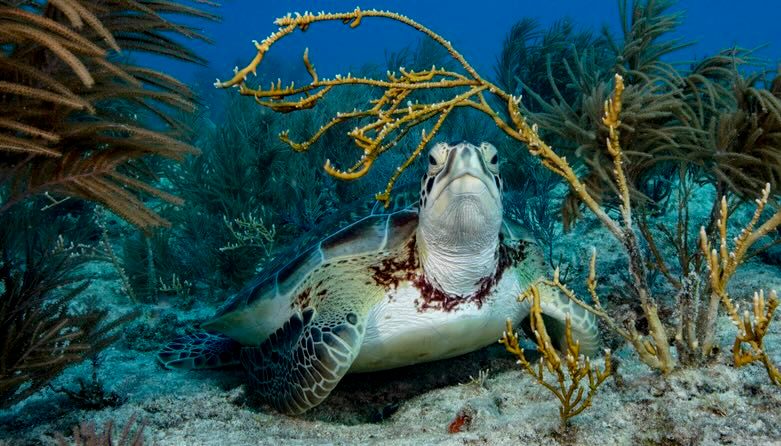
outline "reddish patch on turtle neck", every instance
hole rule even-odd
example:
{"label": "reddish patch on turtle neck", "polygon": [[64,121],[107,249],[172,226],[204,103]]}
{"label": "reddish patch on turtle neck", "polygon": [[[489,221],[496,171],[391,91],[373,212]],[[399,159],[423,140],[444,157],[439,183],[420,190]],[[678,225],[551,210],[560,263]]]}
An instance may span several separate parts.
{"label": "reddish patch on turtle neck", "polygon": [[522,241],[513,246],[505,245],[500,235],[500,242],[497,251],[497,266],[495,271],[492,275],[482,278],[476,283],[477,287],[476,291],[468,295],[457,295],[444,292],[427,278],[420,270],[420,265],[416,250],[414,235],[404,248],[403,255],[399,257],[391,257],[384,259],[378,264],[369,267],[374,282],[388,290],[397,289],[401,282],[409,282],[420,291],[420,297],[414,301],[419,312],[424,312],[428,310],[450,312],[455,311],[461,304],[474,303],[479,310],[488,298],[496,285],[501,279],[505,271],[520,262],[525,256],[526,243]]}
{"label": "reddish patch on turtle neck", "polygon": [[456,295],[444,292],[433,284],[422,274],[417,276],[412,282],[414,286],[420,290],[420,297],[414,301],[420,313],[429,310],[449,312],[454,311],[462,304],[473,303],[480,309],[502,277],[507,269],[516,265],[524,258],[526,243],[521,241],[516,246],[512,247],[502,243],[502,237],[497,251],[498,261],[494,274],[481,279],[476,284],[478,289],[469,295]]}
{"label": "reddish patch on turtle neck", "polygon": [[396,289],[401,282],[406,281],[412,281],[417,275],[417,271],[419,268],[419,262],[416,250],[415,236],[412,236],[404,248],[403,255],[398,258],[394,257],[390,257],[382,260],[379,264],[370,266],[369,269],[372,273],[373,280],[379,285],[383,286],[387,290]]}

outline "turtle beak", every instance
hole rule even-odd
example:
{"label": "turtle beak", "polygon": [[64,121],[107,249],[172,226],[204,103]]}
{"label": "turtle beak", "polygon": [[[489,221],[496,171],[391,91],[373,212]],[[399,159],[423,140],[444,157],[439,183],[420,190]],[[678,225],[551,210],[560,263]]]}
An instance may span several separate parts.
{"label": "turtle beak", "polygon": [[476,195],[481,195],[486,193],[490,193],[488,186],[481,178],[471,173],[464,173],[454,178],[450,179],[443,186],[441,193],[447,192],[453,196]]}

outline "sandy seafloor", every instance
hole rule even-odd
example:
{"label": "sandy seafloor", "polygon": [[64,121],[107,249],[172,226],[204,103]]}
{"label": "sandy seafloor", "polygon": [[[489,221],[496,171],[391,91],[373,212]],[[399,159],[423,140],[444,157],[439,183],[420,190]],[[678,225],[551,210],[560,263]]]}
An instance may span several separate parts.
{"label": "sandy seafloor", "polygon": [[[200,372],[165,371],[154,361],[154,348],[167,331],[183,330],[188,322],[207,317],[214,308],[199,307],[185,313],[167,307],[148,308],[144,316],[126,329],[126,339],[103,352],[97,374],[106,387],[127,399],[121,406],[93,411],[78,409],[66,396],[45,390],[0,415],[0,445],[55,444],[54,433],[69,433],[77,422],[93,420],[100,426],[110,419],[121,425],[134,414],[145,423],[144,436],[150,445],[318,445],[322,444],[453,445],[567,444],[590,445],[781,445],[781,388],[772,386],[761,364],[734,369],[727,357],[736,329],[725,316],[719,320],[719,335],[723,352],[717,364],[699,369],[684,369],[663,378],[639,362],[631,348],[616,349],[617,373],[596,394],[592,407],[574,419],[571,437],[558,435],[558,405],[551,395],[521,370],[499,344],[459,358],[373,374],[347,376],[324,404],[298,418],[282,415],[247,396],[241,370]],[[625,271],[623,256],[611,237],[592,220],[588,218],[558,242],[559,248],[578,255],[594,244],[600,253],[598,264],[601,282],[623,287],[620,277]],[[747,297],[756,288],[781,288],[781,269],[754,258],[745,264],[731,282],[731,293],[738,299]],[[113,305],[116,314],[129,310],[122,306],[116,283],[96,281],[87,293]],[[781,314],[777,314],[765,344],[776,364],[781,364]],[[75,377],[90,375],[91,366],[87,363],[69,369],[53,385],[76,388]],[[460,433],[448,434],[448,425],[460,410],[472,414],[472,422]],[[484,385],[469,382],[471,377],[489,369]]]}

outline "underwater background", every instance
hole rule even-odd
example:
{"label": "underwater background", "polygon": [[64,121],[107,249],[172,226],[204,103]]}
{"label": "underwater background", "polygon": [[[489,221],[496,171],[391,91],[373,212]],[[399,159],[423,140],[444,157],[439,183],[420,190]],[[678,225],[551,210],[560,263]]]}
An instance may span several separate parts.
{"label": "underwater background", "polygon": [[[769,1],[432,2],[261,1],[38,1],[0,0],[0,444],[625,444],[630,445],[781,444],[781,323],[774,289],[781,287],[781,48],[781,4]],[[564,347],[545,345],[528,330],[514,351],[511,339],[456,358],[374,373],[347,375],[323,403],[301,415],[283,415],[254,395],[240,366],[201,371],[167,370],[156,360],[159,349],[211,317],[227,298],[323,238],[371,213],[378,193],[394,206],[417,199],[429,149],[437,142],[464,141],[495,144],[500,158],[505,216],[523,225],[540,248],[546,266],[540,280],[580,298],[599,318],[603,351],[588,361]],[[292,150],[341,113],[365,110],[394,87],[345,82],[349,78],[383,80],[409,95],[400,108],[431,107],[432,112],[385,140],[368,127],[369,143],[347,133],[383,118],[373,111],[352,122],[340,122],[299,151]],[[280,29],[273,21],[293,11],[355,13],[347,18],[301,25],[271,46],[246,86],[259,89],[261,105],[231,86],[234,68],[243,69],[257,55],[255,44]],[[457,108],[435,127],[443,103],[468,90],[465,86],[408,87],[432,79],[457,79],[453,74],[429,73],[433,66],[466,77],[484,92],[462,99],[485,105]],[[397,11],[442,36],[480,76],[478,80],[449,50],[395,19],[359,16],[355,8]],[[305,50],[320,79],[338,83],[309,108],[284,105],[312,98],[322,85],[303,93],[284,90],[292,82],[300,88],[314,81],[301,57]],[[362,155],[377,156],[360,178],[348,182],[337,177],[364,165]],[[421,145],[421,128],[432,138]]]}

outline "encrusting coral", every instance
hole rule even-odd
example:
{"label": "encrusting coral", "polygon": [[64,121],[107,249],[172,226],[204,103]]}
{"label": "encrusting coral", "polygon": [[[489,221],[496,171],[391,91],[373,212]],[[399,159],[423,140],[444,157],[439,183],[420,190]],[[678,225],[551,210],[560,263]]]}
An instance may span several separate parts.
{"label": "encrusting coral", "polygon": [[[559,280],[558,272],[547,282],[604,321],[607,325],[630,343],[643,362],[653,369],[668,373],[680,364],[672,351],[668,334],[677,323],[662,318],[649,276],[648,266],[654,263],[647,258],[637,230],[632,206],[633,194],[624,165],[627,160],[621,136],[627,128],[621,121],[623,94],[629,92],[620,73],[614,76],[612,97],[601,103],[601,124],[605,132],[600,145],[607,148],[606,164],[601,167],[610,178],[618,202],[619,218],[615,219],[602,203],[601,192],[588,186],[567,159],[540,138],[538,125],[529,123],[522,113],[519,97],[506,92],[480,75],[448,41],[424,26],[404,16],[386,11],[356,9],[351,12],[289,15],[276,20],[279,30],[255,45],[257,54],[247,66],[236,70],[232,78],[224,82],[217,81],[216,87],[237,87],[242,95],[252,96],[262,106],[284,113],[313,107],[333,89],[358,85],[377,87],[384,93],[372,101],[370,107],[339,113],[304,142],[294,142],[286,132],[279,137],[295,150],[304,151],[337,124],[352,122],[358,125],[347,133],[361,153],[359,159],[346,169],[337,169],[330,160],[325,163],[325,171],[336,178],[349,180],[361,177],[369,171],[377,158],[392,149],[405,134],[427,122],[432,124],[422,134],[419,144],[391,176],[385,189],[375,197],[387,205],[395,180],[419,155],[455,108],[469,108],[485,114],[508,136],[527,145],[530,153],[539,159],[545,167],[566,180],[573,195],[590,210],[619,243],[627,255],[631,292],[637,299],[646,328],[637,325],[637,314],[620,324],[603,308],[596,290],[596,253],[592,256],[588,285],[594,304],[583,302]],[[408,71],[400,66],[398,74],[389,72],[385,80],[338,75],[333,79],[320,79],[305,50],[303,62],[312,80],[304,86],[284,85],[280,79],[267,89],[249,87],[246,83],[248,75],[254,72],[273,44],[297,30],[306,31],[311,25],[326,21],[340,21],[354,28],[369,18],[383,18],[402,23],[424,34],[443,47],[464,73],[435,67],[418,71]],[[781,224],[781,209],[754,230],[771,189],[769,185],[765,190],[754,217],[737,241],[733,253],[727,249],[725,230],[721,230],[720,250],[709,254],[710,300],[703,297],[709,293],[696,287],[695,295],[681,295],[678,299],[681,311],[697,312],[678,318],[679,332],[693,333],[699,339],[713,339],[719,304],[725,306],[740,328],[739,339],[751,346],[750,353],[736,355],[736,366],[753,359],[764,362],[774,383],[776,373],[763,349],[761,337],[766,331],[776,300],[771,297],[767,306],[757,297],[754,323],[736,318],[737,312],[730,310],[731,301],[724,291],[730,278],[754,242]],[[696,364],[713,356],[712,343],[696,341],[686,334],[683,340],[694,350],[682,364]],[[447,98],[430,103],[412,102],[415,93],[424,90],[440,90],[448,93]],[[654,32],[669,28],[670,18],[659,17],[656,22],[642,20],[642,15],[634,14],[638,25]],[[656,15],[670,3],[636,2],[633,10]],[[645,48],[653,54],[666,53],[676,48],[677,44],[668,42]],[[633,59],[640,68],[657,60],[638,53]],[[779,99],[764,92],[753,95],[775,104]],[[642,68],[625,72],[631,79],[642,78]],[[723,212],[721,220],[707,227],[725,227],[727,215]],[[655,255],[659,268],[663,268],[663,257]],[[697,129],[686,128],[684,120],[680,126],[686,131],[697,133]],[[652,90],[646,93],[646,100],[655,100]],[[702,85],[707,79],[700,75],[697,80]],[[495,109],[497,103],[505,105],[506,109]],[[686,172],[687,164],[681,164],[681,170]],[[654,252],[653,241],[646,239]],[[692,331],[692,317],[697,324]]]}

